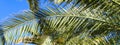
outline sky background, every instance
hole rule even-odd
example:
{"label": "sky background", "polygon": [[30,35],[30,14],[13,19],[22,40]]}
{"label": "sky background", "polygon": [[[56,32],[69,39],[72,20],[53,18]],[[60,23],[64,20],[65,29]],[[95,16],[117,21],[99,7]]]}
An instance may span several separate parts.
{"label": "sky background", "polygon": [[[0,0],[0,20],[3,20],[7,17],[17,12],[19,12],[23,10],[28,10],[29,8],[29,6],[27,0]],[[15,44],[18,45],[23,45],[23,43],[19,43],[21,44]]]}
{"label": "sky background", "polygon": [[19,12],[23,10],[28,10],[29,8],[29,6],[27,0],[0,0],[0,20],[3,19],[8,16],[17,12]]}

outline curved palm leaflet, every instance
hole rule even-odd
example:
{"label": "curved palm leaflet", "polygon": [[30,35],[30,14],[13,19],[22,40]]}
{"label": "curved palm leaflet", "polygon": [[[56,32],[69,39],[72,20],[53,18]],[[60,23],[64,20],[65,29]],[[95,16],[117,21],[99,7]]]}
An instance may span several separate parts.
{"label": "curved palm leaflet", "polygon": [[9,18],[3,22],[2,23],[2,28],[4,32],[3,34],[4,36],[5,42],[7,45],[21,42],[26,43],[30,43],[38,45],[119,45],[120,43],[120,1],[118,0],[28,0],[31,11],[27,11],[19,14],[14,15],[13,17]]}

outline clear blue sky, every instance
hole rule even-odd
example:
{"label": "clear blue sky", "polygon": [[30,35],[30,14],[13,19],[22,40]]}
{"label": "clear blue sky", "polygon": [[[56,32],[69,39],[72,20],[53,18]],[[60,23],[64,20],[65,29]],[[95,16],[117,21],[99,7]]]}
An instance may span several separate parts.
{"label": "clear blue sky", "polygon": [[0,0],[0,20],[5,18],[7,16],[13,13],[19,12],[20,11],[29,9],[29,6],[27,0]]}
{"label": "clear blue sky", "polygon": [[[29,8],[29,6],[27,0],[0,0],[0,20],[3,19],[8,16],[12,14],[13,13],[14,13],[24,10],[28,10]],[[15,44],[18,45],[24,45],[21,43],[19,44]]]}

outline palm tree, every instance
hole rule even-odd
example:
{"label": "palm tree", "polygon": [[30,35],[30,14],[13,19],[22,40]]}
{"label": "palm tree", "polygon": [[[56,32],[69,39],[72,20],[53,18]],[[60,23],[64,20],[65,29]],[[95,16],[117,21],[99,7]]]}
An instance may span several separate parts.
{"label": "palm tree", "polygon": [[116,0],[28,0],[30,7],[31,11],[24,11],[23,13],[17,14],[12,17],[9,18],[3,22],[2,23],[2,29],[4,33],[1,35],[4,35],[5,43],[8,45],[21,42],[26,43],[30,43],[38,45],[116,45],[120,44],[120,24],[120,5],[119,0],[118,1]]}

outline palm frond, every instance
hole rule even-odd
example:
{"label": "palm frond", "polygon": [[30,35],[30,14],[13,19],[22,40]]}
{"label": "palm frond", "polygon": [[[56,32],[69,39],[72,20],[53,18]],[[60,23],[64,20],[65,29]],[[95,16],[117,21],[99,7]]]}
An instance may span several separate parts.
{"label": "palm frond", "polygon": [[3,34],[4,33],[2,27],[0,23],[0,45],[5,45],[5,40]]}
{"label": "palm frond", "polygon": [[34,12],[37,12],[39,10],[39,6],[38,3],[39,5],[39,0],[28,0],[30,9]]}
{"label": "palm frond", "polygon": [[[98,13],[96,13],[96,9],[92,10],[88,9],[80,13],[77,13],[79,10],[78,11],[74,10],[72,10],[74,11],[68,10],[72,12],[69,13],[68,11],[67,14],[56,15],[52,16],[47,16],[47,21],[48,19],[47,23],[51,26],[50,27],[55,30],[50,30],[56,33],[55,34],[51,36],[56,36],[53,38],[57,39],[56,38],[60,39],[58,38],[64,38],[66,39],[62,42],[59,42],[58,40],[59,44],[63,44],[62,43],[64,44],[64,42],[67,42],[72,38],[74,38],[76,36],[80,35],[79,39],[80,38],[86,38],[84,37],[88,38],[89,36],[94,37],[92,36],[98,37],[95,35],[99,34],[97,35],[104,35],[105,36],[109,33],[114,30],[119,30],[119,24],[116,25],[116,23],[119,22],[119,19],[109,19],[109,17],[107,17],[98,11]],[[101,33],[97,32],[96,31],[101,31],[102,28],[102,31]],[[115,21],[117,22],[114,21],[113,22],[109,20],[117,20]],[[110,26],[105,28],[104,27],[104,26]],[[116,26],[118,27],[118,28],[113,27]],[[95,30],[96,34],[95,32],[95,34],[93,34]],[[52,34],[54,33],[50,33],[48,34]],[[79,43],[76,43],[76,44],[80,44]],[[81,44],[82,44],[84,43],[80,43]],[[99,38],[101,38],[100,36]],[[103,41],[105,41],[104,39]],[[107,42],[106,44],[108,44]],[[102,43],[102,40],[101,41]],[[65,43],[66,44],[68,43]]]}
{"label": "palm frond", "polygon": [[[119,5],[112,2],[104,1],[98,1],[92,2],[92,0],[90,4],[90,2],[86,2],[82,0],[81,0],[80,4],[82,4],[77,6],[79,7],[75,6],[74,5],[74,9],[72,6],[68,6],[73,8],[69,8],[68,10],[61,6],[57,7],[55,5],[55,8],[48,7],[49,11],[53,12],[54,15],[51,15],[51,13],[47,14],[50,15],[46,17],[48,21],[46,21],[50,27],[49,30],[50,28],[53,29],[51,31],[45,30],[43,31],[46,32],[50,35],[50,34],[55,37],[52,39],[56,39],[56,40],[60,38],[63,39],[61,38],[66,38],[62,40],[65,40],[61,42],[61,41],[59,42],[58,40],[59,44],[63,44],[68,41],[72,38],[81,34],[80,38],[81,37],[84,38],[84,37],[88,38],[88,37],[93,35],[98,38],[96,35],[98,33],[99,36],[100,34],[100,41],[97,43],[99,44],[99,42],[105,44],[108,44],[109,42],[106,43],[106,40],[103,38],[102,37],[101,35],[103,35],[103,37],[107,36],[106,35],[114,30],[120,30],[119,27],[120,27],[119,23],[120,19],[119,20],[120,15],[119,17],[119,11],[120,13],[119,8],[120,8]],[[101,31],[101,33],[97,32],[95,31]],[[109,26],[105,28],[104,27],[104,26]],[[96,32],[94,35],[94,31]],[[101,30],[102,28],[102,32]],[[67,8],[67,5],[66,6]],[[52,34],[51,32],[52,31]],[[102,42],[103,41],[105,42]]]}
{"label": "palm frond", "polygon": [[[117,40],[120,40],[119,38],[120,22],[120,8],[119,4],[112,1],[105,0],[107,1],[99,0],[100,1],[96,0],[76,0],[78,1],[72,0],[57,0],[59,1],[54,0],[50,0],[55,2],[59,4],[52,3],[54,2],[50,2],[44,5],[45,8],[41,8],[39,7],[42,10],[37,9],[38,11],[34,13],[29,12],[20,15],[16,15],[15,18],[11,18],[3,23],[4,34],[5,38],[8,43],[14,42],[21,37],[25,38],[25,35],[29,34],[30,36],[32,35],[36,35],[42,37],[42,38],[35,40],[33,40],[30,38],[32,41],[30,41],[31,42],[37,43],[39,45],[38,42],[41,41],[46,34],[47,38],[46,37],[43,39],[48,39],[50,43],[54,43],[56,45],[60,45],[58,44],[65,45],[77,44],[84,45],[101,45],[112,44],[116,44],[120,42]],[[34,5],[33,2],[36,3],[32,0],[28,0],[30,4],[31,10],[34,12],[34,9],[32,5]],[[25,42],[29,43],[30,40],[22,39],[26,41]],[[44,44],[46,40],[43,40],[43,42],[39,44]],[[115,32],[115,34],[111,36],[109,36],[113,33],[111,32]],[[38,7],[38,4],[39,3],[37,3],[35,7]],[[37,36],[32,36],[35,37]]]}
{"label": "palm frond", "polygon": [[[17,39],[28,36],[31,36],[31,34],[34,35],[39,35],[40,33],[39,27],[38,24],[38,19],[36,19],[33,13],[28,11],[29,12],[24,12],[21,14],[14,15],[14,16],[9,18],[3,22],[2,23],[2,27],[3,25],[2,29],[3,27],[4,36],[7,44],[11,44],[12,42],[16,42]],[[36,28],[36,26],[37,26],[37,27]]]}
{"label": "palm frond", "polygon": [[114,2],[120,5],[120,0],[113,0]]}

